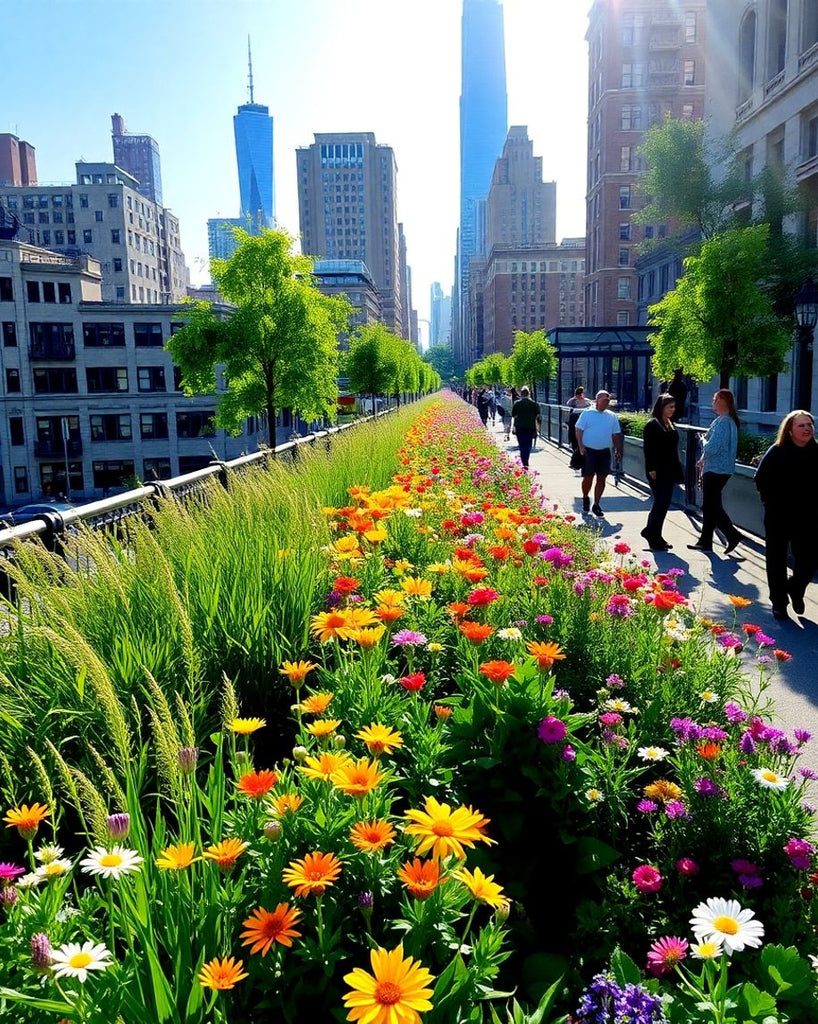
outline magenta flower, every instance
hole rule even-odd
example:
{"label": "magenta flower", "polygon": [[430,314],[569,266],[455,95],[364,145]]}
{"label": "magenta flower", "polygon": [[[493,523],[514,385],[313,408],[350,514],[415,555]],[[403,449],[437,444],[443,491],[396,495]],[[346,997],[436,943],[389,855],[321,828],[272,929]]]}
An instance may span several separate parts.
{"label": "magenta flower", "polygon": [[14,882],[17,878],[26,873],[26,869],[14,864],[6,862],[0,863],[0,886],[7,886]]}
{"label": "magenta flower", "polygon": [[663,881],[662,875],[656,868],[650,865],[641,865],[634,870],[632,874],[633,881],[639,891],[646,894],[650,894],[660,891]]}
{"label": "magenta flower", "polygon": [[563,741],[567,734],[567,725],[561,720],[553,716],[547,716],[539,723],[538,732],[538,737],[544,742],[548,744],[558,743]]}
{"label": "magenta flower", "polygon": [[707,797],[712,797],[725,795],[723,789],[711,779],[706,777],[702,777],[694,780],[694,789],[701,795]]}
{"label": "magenta flower", "polygon": [[611,596],[606,605],[606,612],[613,617],[622,618],[630,618],[634,614],[631,600],[627,595],[621,594],[616,594]]}
{"label": "magenta flower", "polygon": [[563,748],[561,754],[562,761],[573,762],[576,758],[576,751],[570,744],[566,744]]}
{"label": "magenta flower", "polygon": [[605,712],[599,715],[599,720],[600,724],[610,727],[616,726],[622,723],[623,719],[622,715],[617,712]]}
{"label": "magenta flower", "polygon": [[553,624],[554,620],[552,616],[546,614],[535,616],[535,622],[538,624],[547,626]]}
{"label": "magenta flower", "polygon": [[698,873],[700,869],[698,864],[695,861],[688,857],[683,857],[676,861],[676,869],[682,876],[689,877]]}
{"label": "magenta flower", "polygon": [[673,936],[667,936],[653,942],[647,955],[647,969],[656,976],[660,976],[670,971],[686,957],[689,946],[685,939]]}
{"label": "magenta flower", "polygon": [[789,858],[791,863],[796,869],[803,870],[809,870],[811,863],[811,858],[815,848],[810,842],[793,836],[784,846],[784,850]]}
{"label": "magenta flower", "polygon": [[658,803],[649,799],[641,799],[637,805],[637,810],[641,813],[647,814],[655,812],[658,808]]}
{"label": "magenta flower", "polygon": [[625,685],[625,683],[621,676],[617,674],[610,674],[605,681],[607,686],[611,688],[617,688],[622,689]]}
{"label": "magenta flower", "polygon": [[776,648],[776,640],[768,635],[767,635],[762,632],[757,632],[755,636],[756,641],[760,647],[767,647]]}
{"label": "magenta flower", "polygon": [[793,729],[793,737],[799,746],[807,743],[812,739],[812,735],[809,731],[802,729]]}
{"label": "magenta flower", "polygon": [[393,646],[421,646],[427,643],[427,637],[420,632],[404,629],[395,633],[391,642]]}
{"label": "magenta flower", "polygon": [[735,702],[727,702],[724,708],[725,714],[728,720],[732,724],[739,724],[745,721],[748,716]]}
{"label": "magenta flower", "polygon": [[665,814],[667,818],[671,820],[688,818],[689,816],[686,808],[683,802],[678,800],[667,802],[665,809]]}

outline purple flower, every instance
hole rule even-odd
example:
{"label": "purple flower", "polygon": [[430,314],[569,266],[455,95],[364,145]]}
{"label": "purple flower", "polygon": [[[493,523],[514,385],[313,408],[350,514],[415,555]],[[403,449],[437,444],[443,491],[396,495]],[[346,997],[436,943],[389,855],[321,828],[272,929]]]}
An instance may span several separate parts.
{"label": "purple flower", "polygon": [[395,633],[391,642],[393,646],[420,646],[427,643],[427,637],[420,632],[404,629]]}
{"label": "purple flower", "polygon": [[809,731],[802,729],[793,729],[793,737],[799,746],[807,743],[812,739],[812,735]]}
{"label": "purple flower", "polygon": [[552,616],[545,614],[536,616],[535,621],[538,624],[547,626],[553,624],[554,620]]}
{"label": "purple flower", "polygon": [[776,640],[762,632],[758,632],[754,636],[759,647],[767,647],[776,648]]}
{"label": "purple flower", "polygon": [[798,774],[800,775],[805,779],[810,780],[814,780],[818,779],[818,774],[812,769],[805,766],[798,769]]}
{"label": "purple flower", "polygon": [[561,688],[553,690],[552,696],[554,700],[569,699],[570,701],[570,695],[569,691]]}
{"label": "purple flower", "polygon": [[694,781],[694,788],[698,794],[707,797],[720,796],[723,792],[721,788],[709,778],[705,777],[701,777]]}
{"label": "purple flower", "polygon": [[739,743],[739,749],[744,753],[751,754],[755,752],[756,748],[756,743],[750,731],[742,733]]}
{"label": "purple flower", "polygon": [[544,742],[548,744],[558,743],[563,741],[567,734],[567,727],[563,721],[553,716],[547,716],[539,723],[538,732],[538,737]]}
{"label": "purple flower", "polygon": [[9,909],[15,905],[19,898],[19,891],[12,885],[6,885],[0,889],[0,906],[6,909]]}
{"label": "purple flower", "polygon": [[770,742],[770,749],[775,753],[789,755],[795,755],[798,751],[798,746],[783,734],[773,738]]}
{"label": "purple flower", "polygon": [[32,964],[35,969],[39,971],[45,971],[50,967],[52,948],[47,934],[42,932],[37,932],[32,935],[31,940],[31,954]]}
{"label": "purple flower", "polygon": [[739,883],[746,889],[753,889],[763,887],[763,880],[759,875],[745,874],[739,874],[738,879]]}
{"label": "purple flower", "polygon": [[[131,825],[130,815],[127,813],[117,813],[108,816],[107,821],[107,825],[110,837],[116,840],[121,840],[127,838],[129,834]],[[178,755],[181,757],[181,750]],[[191,748],[182,748],[186,750]]]}
{"label": "purple flower", "polygon": [[649,799],[642,799],[637,805],[637,810],[641,813],[647,814],[655,812],[658,808],[658,803]]}
{"label": "purple flower", "polygon": [[0,865],[0,886],[5,886],[11,884],[19,877],[26,873],[26,869],[12,863],[2,862]]}
{"label": "purple flower", "polygon": [[343,599],[343,595],[338,591],[333,590],[328,593],[324,603],[325,608],[330,609],[339,605]]}
{"label": "purple flower", "polygon": [[518,620],[514,620],[512,624],[515,627],[522,629],[526,628],[528,624],[527,620],[523,619]]}
{"label": "purple flower", "polygon": [[747,720],[747,715],[735,702],[727,702],[724,708],[725,714],[728,720],[732,724],[738,724]]}
{"label": "purple flower", "polygon": [[758,866],[754,863],[742,858],[738,858],[731,861],[730,864],[731,869],[738,874],[749,875],[758,875]]}
{"label": "purple flower", "polygon": [[791,863],[796,869],[803,870],[809,870],[811,863],[811,857],[814,852],[814,846],[810,842],[796,837],[791,837],[784,846],[784,850],[789,858]]}
{"label": "purple flower", "polygon": [[717,642],[723,649],[736,649],[740,650],[743,646],[743,641],[738,637],[729,633],[723,633],[717,637]]}
{"label": "purple flower", "polygon": [[701,727],[701,734],[700,738],[706,740],[714,742],[722,742],[728,739],[728,733],[718,727],[712,726]]}
{"label": "purple flower", "polygon": [[702,730],[700,726],[690,718],[672,718],[670,722],[670,727],[677,735],[677,739],[679,743],[691,741],[695,741],[701,738]]}
{"label": "purple flower", "polygon": [[668,819],[672,820],[689,817],[687,810],[683,802],[678,800],[668,802],[665,807],[665,814]]}
{"label": "purple flower", "polygon": [[623,688],[626,684],[620,675],[616,674],[610,674],[605,681],[607,686],[611,688]]}
{"label": "purple flower", "polygon": [[561,756],[562,760],[569,762],[575,761],[576,757],[576,751],[570,744],[566,744],[562,749]]}
{"label": "purple flower", "polygon": [[630,618],[634,614],[630,598],[626,595],[622,594],[614,594],[609,599],[606,606],[606,612],[613,617],[624,618]]}
{"label": "purple flower", "polygon": [[809,815],[815,814],[816,810],[815,806],[805,801],[800,805],[803,810]]}

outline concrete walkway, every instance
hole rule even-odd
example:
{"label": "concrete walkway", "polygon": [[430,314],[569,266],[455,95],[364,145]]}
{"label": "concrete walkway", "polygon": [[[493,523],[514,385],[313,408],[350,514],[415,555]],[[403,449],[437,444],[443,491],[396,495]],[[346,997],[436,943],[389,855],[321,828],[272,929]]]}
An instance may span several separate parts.
{"label": "concrete walkway", "polygon": [[[539,438],[530,462],[545,493],[566,511],[576,513],[609,544],[625,541],[637,557],[647,559],[663,571],[677,566],[687,574],[679,579],[679,585],[697,612],[729,626],[733,623],[735,610],[728,600],[728,594],[750,599],[754,604],[739,610],[738,622],[753,622],[776,641],[777,646],[793,654],[792,660],[777,665],[767,694],[774,700],[779,728],[806,728],[817,737],[805,747],[799,763],[818,771],[818,583],[807,590],[805,616],[798,618],[790,608],[791,622],[778,622],[772,618],[766,582],[763,539],[751,536],[729,556],[723,555],[723,546],[716,538],[714,554],[688,550],[686,545],[695,541],[699,532],[697,519],[680,507],[671,506],[662,535],[674,548],[666,553],[649,551],[639,533],[645,525],[651,502],[648,490],[625,480],[617,487],[611,476],[601,502],[604,518],[582,513],[580,478],[569,466],[569,452]],[[512,458],[519,456],[514,437],[506,444],[499,423],[488,427],[489,433]],[[810,795],[815,799],[818,794],[817,784]]]}

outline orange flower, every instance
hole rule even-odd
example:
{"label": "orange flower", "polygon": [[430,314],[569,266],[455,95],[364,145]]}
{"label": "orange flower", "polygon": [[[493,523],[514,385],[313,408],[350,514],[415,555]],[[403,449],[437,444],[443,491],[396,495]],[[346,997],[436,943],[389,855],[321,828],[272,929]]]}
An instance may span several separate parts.
{"label": "orange flower", "polygon": [[463,577],[470,582],[475,583],[479,582],[486,578],[489,574],[489,570],[483,567],[479,567],[475,566],[466,570],[462,573]]}
{"label": "orange flower", "polygon": [[537,659],[538,666],[540,670],[544,671],[552,667],[555,661],[564,660],[566,656],[558,644],[550,642],[544,642],[532,641],[527,643],[527,648],[530,654]]}
{"label": "orange flower", "polygon": [[305,759],[305,766],[298,769],[305,777],[329,782],[333,773],[349,761],[350,757],[345,751],[325,752],[318,757],[310,756]]}
{"label": "orange flower", "polygon": [[696,750],[699,755],[706,760],[715,760],[721,755],[722,747],[717,743],[711,742],[707,742],[696,745]]}
{"label": "orange flower", "polygon": [[431,581],[417,577],[406,577],[401,584],[405,592],[410,596],[416,597],[425,601],[430,599],[432,592],[432,585]]}
{"label": "orange flower", "polygon": [[403,610],[399,607],[395,606],[380,605],[376,608],[375,613],[380,620],[385,623],[390,623],[395,621],[404,614]]}
{"label": "orange flower", "polygon": [[343,765],[332,774],[331,779],[334,786],[349,795],[357,797],[363,797],[376,788],[385,776],[380,770],[377,761],[370,761],[365,758],[354,762],[349,762]]}
{"label": "orange flower", "polygon": [[389,727],[373,723],[356,733],[356,738],[361,739],[367,746],[371,754],[377,755],[384,753],[388,755],[392,754],[394,749],[403,745],[403,740],[400,732],[394,730]]}
{"label": "orange flower", "polygon": [[359,822],[354,825],[350,833],[351,842],[359,849],[368,852],[378,852],[394,842],[396,831],[387,820],[379,819],[366,822]]}
{"label": "orange flower", "polygon": [[362,607],[353,607],[346,610],[345,614],[348,626],[354,629],[359,629],[372,626],[379,628],[379,623],[377,618],[371,609]]}
{"label": "orange flower", "polygon": [[273,913],[262,907],[257,908],[243,923],[245,931],[241,933],[242,945],[250,947],[250,954],[260,952],[265,957],[275,941],[286,947],[292,947],[292,938],[300,938],[302,934],[292,927],[302,915],[300,910],[285,903],[279,903]]}
{"label": "orange flower", "polygon": [[424,861],[416,857],[413,862],[406,862],[397,872],[398,877],[403,881],[411,895],[417,900],[422,901],[430,897],[440,882],[440,875],[439,862],[434,859]]}
{"label": "orange flower", "polygon": [[516,671],[516,666],[512,663],[502,660],[495,660],[484,663],[479,666],[479,672],[495,684],[500,686]]}
{"label": "orange flower", "polygon": [[751,605],[752,601],[741,596],[729,595],[728,599],[733,606],[737,608],[744,608]]}
{"label": "orange flower", "polygon": [[308,673],[318,666],[310,661],[302,661],[294,662],[284,661],[279,671],[283,675],[287,676],[294,687],[299,688],[303,683]]}
{"label": "orange flower", "polygon": [[360,581],[356,578],[344,576],[339,576],[333,581],[332,589],[337,592],[344,595],[350,594],[359,589],[360,585]]}
{"label": "orange flower", "polygon": [[310,631],[315,636],[323,643],[327,642],[333,639],[344,639],[348,637],[350,629],[346,613],[337,611],[321,612],[312,617]]}
{"label": "orange flower", "polygon": [[334,694],[330,692],[320,692],[309,696],[294,708],[302,713],[307,714],[320,714],[324,712],[332,701]]}
{"label": "orange flower", "polygon": [[35,836],[41,823],[50,813],[48,806],[43,804],[35,803],[31,805],[24,805],[10,809],[3,819],[7,827],[16,827],[20,836],[24,839],[29,840]]}
{"label": "orange flower", "polygon": [[299,808],[303,802],[303,798],[299,795],[295,793],[285,793],[273,797],[270,801],[270,805],[274,814],[278,817],[283,817],[288,813],[295,813]]}
{"label": "orange flower", "polygon": [[467,615],[472,610],[472,606],[464,602],[451,602],[446,607],[451,614],[455,621],[457,621]]}
{"label": "orange flower", "polygon": [[496,529],[495,534],[496,537],[501,540],[511,540],[516,537],[516,533],[514,529],[505,526],[501,526]]}
{"label": "orange flower", "polygon": [[660,779],[655,782],[644,787],[643,793],[646,798],[659,800],[663,803],[669,803],[673,801],[680,800],[682,796],[682,791],[679,786],[665,779]]}
{"label": "orange flower", "polygon": [[203,852],[204,859],[211,860],[217,864],[221,872],[229,872],[235,865],[238,858],[247,848],[249,844],[237,838],[229,838],[211,846]]}
{"label": "orange flower", "polygon": [[513,549],[509,546],[492,546],[487,549],[489,553],[496,561],[504,561],[508,559],[512,553]]}
{"label": "orange flower", "polygon": [[255,799],[260,799],[275,785],[278,779],[277,774],[273,771],[265,770],[249,772],[242,775],[236,785],[236,789],[243,795]]}
{"label": "orange flower", "polygon": [[469,621],[465,621],[459,624],[459,629],[464,636],[473,644],[478,645],[482,643],[494,633],[494,628],[489,625]]}
{"label": "orange flower", "polygon": [[452,714],[452,709],[450,706],[438,705],[434,705],[434,712],[437,718],[441,720],[450,718]]}
{"label": "orange flower", "polygon": [[243,969],[243,961],[237,961],[232,957],[221,959],[215,958],[203,966],[198,976],[199,984],[203,987],[207,987],[217,991],[232,989],[238,982],[249,976]]}
{"label": "orange flower", "polygon": [[322,895],[327,887],[331,886],[336,881],[342,870],[342,865],[333,853],[310,852],[303,859],[291,861],[289,865],[283,872],[282,879],[289,886],[295,889],[295,896]]}
{"label": "orange flower", "polygon": [[667,590],[657,590],[653,597],[653,607],[662,612],[672,610],[675,606],[686,603],[685,597],[681,594],[675,591]]}
{"label": "orange flower", "polygon": [[361,648],[372,648],[376,646],[383,636],[385,632],[385,627],[381,622],[378,625],[371,628],[360,628],[353,631],[350,636],[353,641],[358,643]]}
{"label": "orange flower", "polygon": [[335,732],[340,725],[342,720],[333,720],[318,720],[306,726],[307,731],[317,738],[323,738],[328,736]]}
{"label": "orange flower", "polygon": [[163,870],[183,870],[201,858],[194,857],[194,844],[178,843],[164,849],[154,863]]}

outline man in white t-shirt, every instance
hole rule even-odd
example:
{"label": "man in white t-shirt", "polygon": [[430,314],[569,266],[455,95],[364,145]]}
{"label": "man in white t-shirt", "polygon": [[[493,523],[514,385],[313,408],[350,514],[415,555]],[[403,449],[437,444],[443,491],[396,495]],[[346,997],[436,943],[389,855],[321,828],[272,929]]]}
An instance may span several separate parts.
{"label": "man in white t-shirt", "polygon": [[607,408],[610,401],[610,394],[603,389],[596,393],[594,407],[583,411],[576,424],[576,435],[579,450],[583,458],[582,479],[581,483],[583,512],[591,510],[589,493],[595,476],[593,513],[599,517],[604,515],[600,505],[600,500],[605,488],[606,478],[611,469],[611,445],[614,449],[616,459],[621,460],[623,436],[618,417]]}

